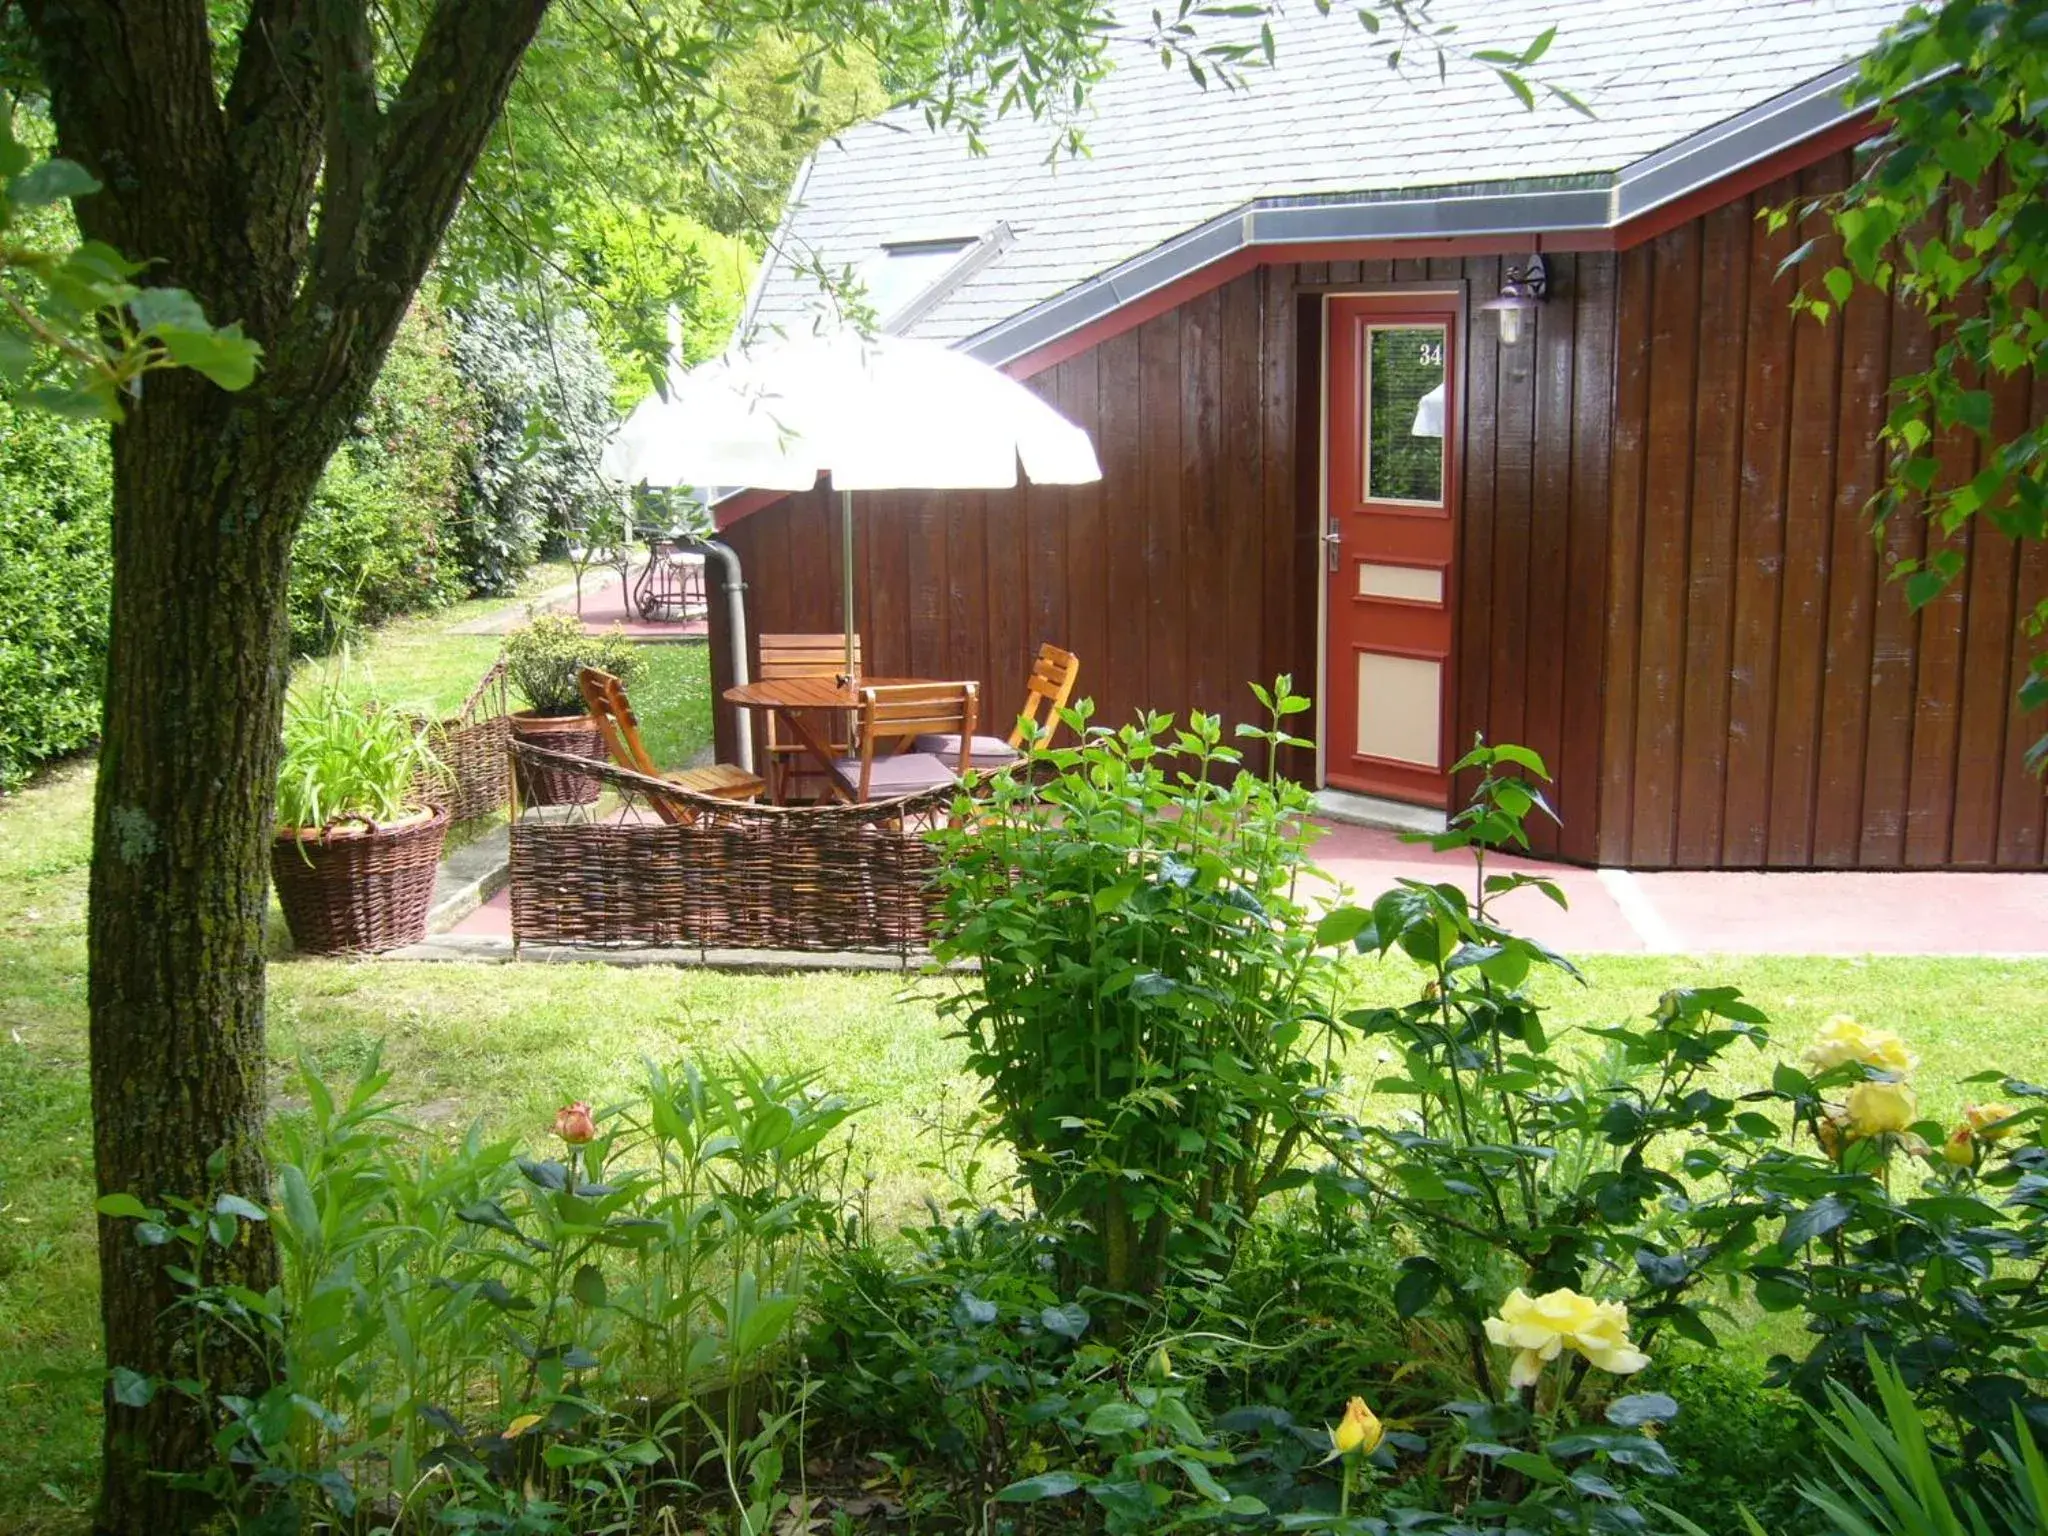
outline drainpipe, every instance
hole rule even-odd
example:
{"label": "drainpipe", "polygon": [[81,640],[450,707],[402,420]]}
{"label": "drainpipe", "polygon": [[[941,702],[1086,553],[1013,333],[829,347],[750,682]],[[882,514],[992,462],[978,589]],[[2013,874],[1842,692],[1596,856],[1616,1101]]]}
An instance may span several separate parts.
{"label": "drainpipe", "polygon": [[[730,546],[716,539],[699,540],[698,547],[721,563],[726,597],[733,685],[742,686],[750,681],[747,653],[744,583],[738,556]],[[752,773],[754,766],[750,710],[737,708],[736,766]]]}

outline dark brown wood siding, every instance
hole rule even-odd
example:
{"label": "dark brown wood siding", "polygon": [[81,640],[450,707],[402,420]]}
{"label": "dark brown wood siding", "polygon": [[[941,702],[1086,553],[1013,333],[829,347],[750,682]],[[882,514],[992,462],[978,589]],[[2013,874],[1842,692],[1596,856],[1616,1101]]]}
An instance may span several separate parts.
{"label": "dark brown wood siding", "polygon": [[[988,493],[864,493],[856,498],[856,612],[871,673],[972,678],[983,686],[986,724],[1005,731],[1037,644],[1053,640],[1081,657],[1079,695],[1093,700],[1098,720],[1120,724],[1142,709],[1218,712],[1233,721],[1253,718],[1257,707],[1247,685],[1288,671],[1305,692],[1315,679],[1315,414],[1296,411],[1302,353],[1295,269],[1260,268],[1036,375],[1030,385],[1093,435],[1106,474],[1101,484]],[[789,498],[740,521],[725,535],[742,559],[752,631],[836,630],[840,625],[837,498],[819,491]],[[722,643],[714,643],[714,671],[722,686],[731,671]],[[719,750],[730,755],[732,720],[720,711]]]}
{"label": "dark brown wood siding", "polygon": [[[1842,185],[1848,159],[1837,156],[1678,227],[1620,257],[1603,708],[1598,853],[1602,862],[1645,868],[2037,866],[2043,861],[2043,790],[2021,764],[2031,733],[2013,708],[2016,619],[2045,592],[2040,566],[1986,526],[1970,532],[1966,578],[1921,613],[1910,612],[1892,568],[1925,552],[1925,525],[1904,517],[1874,539],[1864,508],[1882,476],[1887,381],[1927,361],[1928,330],[1913,314],[1864,291],[1826,325],[1789,310],[1793,279],[1776,271],[1800,234],[1770,230],[1757,211]],[[2008,381],[1996,393],[2001,420],[2016,424],[2041,406],[2027,381]],[[1976,470],[1975,443],[1958,436],[1942,449],[1945,472],[1965,479]]]}
{"label": "dark brown wood siding", "polygon": [[[2026,649],[2017,621],[2048,588],[2048,554],[1976,529],[1966,579],[1923,614],[1909,614],[1888,565],[1920,551],[1921,526],[1903,522],[1877,547],[1862,509],[1878,481],[1886,380],[1926,354],[1926,331],[1866,294],[1826,326],[1792,314],[1778,265],[1798,237],[1757,220],[1757,209],[1841,184],[1847,158],[1837,156],[1622,252],[1549,255],[1551,291],[1529,339],[1504,349],[1488,316],[1467,325],[1456,602],[1455,742],[1518,740],[1550,764],[1562,827],[1536,829],[1538,852],[1634,867],[2040,866],[2044,853],[2043,788],[2020,764],[2037,729],[2012,704]],[[856,614],[872,673],[973,678],[983,685],[985,720],[1002,729],[1038,642],[1062,643],[1082,657],[1080,691],[1110,723],[1145,709],[1251,717],[1248,683],[1288,671],[1306,692],[1319,670],[1321,295],[1407,285],[1460,289],[1471,307],[1499,289],[1501,258],[1472,256],[1273,265],[1252,270],[1044,370],[1030,384],[1093,434],[1106,473],[1100,485],[990,493],[871,493],[857,498]],[[727,532],[745,567],[751,629],[835,631],[840,625],[837,502],[817,491],[757,511]],[[2048,407],[2048,389],[2008,383],[1997,392],[1998,420],[2017,424]],[[1974,469],[1971,444],[1945,450],[1958,474]],[[731,672],[714,625],[714,677]],[[719,750],[730,756],[732,720],[721,710]]]}

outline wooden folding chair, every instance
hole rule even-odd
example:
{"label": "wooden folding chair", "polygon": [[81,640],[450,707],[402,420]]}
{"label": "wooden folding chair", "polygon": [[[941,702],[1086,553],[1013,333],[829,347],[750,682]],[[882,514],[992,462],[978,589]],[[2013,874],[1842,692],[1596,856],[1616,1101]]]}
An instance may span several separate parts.
{"label": "wooden folding chair", "polygon": [[[833,766],[841,787],[856,801],[897,798],[954,782],[968,770],[967,744],[972,740],[978,705],[978,685],[972,682],[879,685],[860,689],[857,722],[858,754],[839,758]],[[951,734],[958,745],[951,760],[911,748],[920,735]]]}
{"label": "wooden folding chair", "polygon": [[[619,678],[596,668],[583,668],[578,675],[579,689],[612,757],[618,765],[705,796],[736,801],[758,800],[767,787],[761,778],[737,766],[720,763],[704,768],[665,774],[652,762],[639,734],[637,720]],[[694,822],[696,813],[686,803],[649,795],[650,805],[665,823],[680,824]]]}
{"label": "wooden folding chair", "polygon": [[[1027,681],[1025,704],[1007,738],[990,735],[973,735],[967,756],[970,768],[988,772],[1009,766],[1021,757],[1029,739],[1042,732],[1048,743],[1059,725],[1059,712],[1068,705],[1078,676],[1078,657],[1050,643],[1041,644]],[[914,749],[948,760],[960,752],[960,739],[947,733],[929,733],[918,736]]]}
{"label": "wooden folding chair", "polygon": [[[844,634],[761,634],[756,677],[763,681],[792,678],[838,678],[847,671]],[[817,780],[817,772],[801,743],[778,740],[776,714],[766,711],[765,741],[767,774],[777,802],[790,802],[803,779]],[[835,753],[849,753],[848,719],[841,711],[832,711],[834,717],[822,734]],[[861,666],[861,644],[856,636],[853,654],[856,674]]]}

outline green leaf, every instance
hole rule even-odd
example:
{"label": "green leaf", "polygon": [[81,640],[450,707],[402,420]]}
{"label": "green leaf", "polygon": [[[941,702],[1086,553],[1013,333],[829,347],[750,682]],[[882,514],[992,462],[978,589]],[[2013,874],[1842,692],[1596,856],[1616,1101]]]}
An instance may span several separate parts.
{"label": "green leaf", "polygon": [[1011,1483],[1000,1490],[995,1496],[996,1502],[1023,1503],[1064,1496],[1081,1487],[1080,1479],[1070,1472],[1055,1471],[1043,1473]]}
{"label": "green leaf", "polygon": [[1045,1307],[1040,1314],[1040,1323],[1047,1331],[1071,1340],[1078,1340],[1089,1326],[1091,1319],[1087,1309],[1078,1303],[1070,1302],[1059,1306]]}
{"label": "green leaf", "polygon": [[164,328],[206,333],[212,329],[201,305],[186,290],[164,287],[138,289],[129,300],[127,306],[137,326],[147,334],[154,334]]}
{"label": "green leaf", "polygon": [[37,207],[97,192],[102,185],[81,166],[67,159],[53,158],[31,169],[8,184],[7,195],[15,204],[26,207]]}
{"label": "green leaf", "polygon": [[268,1220],[268,1212],[242,1197],[231,1194],[222,1194],[218,1199],[215,1206],[216,1213],[232,1216],[255,1222],[264,1222]]}
{"label": "green leaf", "polygon": [[1845,1224],[1853,1214],[1853,1206],[1836,1195],[1826,1195],[1787,1221],[1781,1242],[1786,1251],[1795,1253],[1815,1238],[1835,1230]]}
{"label": "green leaf", "polygon": [[745,1318],[740,1327],[735,1342],[736,1351],[743,1356],[750,1355],[772,1343],[784,1332],[797,1309],[799,1298],[792,1295],[775,1295],[761,1300]]}
{"label": "green leaf", "polygon": [[1404,1320],[1415,1316],[1433,1299],[1442,1282],[1443,1272],[1435,1260],[1423,1255],[1413,1255],[1403,1261],[1393,1291],[1393,1298],[1398,1316]]}
{"label": "green leaf", "polygon": [[582,1306],[593,1309],[603,1308],[607,1304],[608,1292],[602,1271],[597,1266],[585,1264],[577,1270],[571,1284],[571,1296]]}
{"label": "green leaf", "polygon": [[137,1409],[147,1406],[155,1397],[156,1385],[154,1381],[127,1367],[114,1367],[110,1373],[111,1391],[114,1401],[124,1406]]}
{"label": "green leaf", "polygon": [[100,1214],[119,1219],[148,1219],[153,1213],[132,1195],[123,1193],[103,1196],[95,1204]]}
{"label": "green leaf", "polygon": [[1102,1437],[1132,1433],[1144,1427],[1149,1421],[1149,1416],[1145,1409],[1129,1401],[1113,1400],[1098,1405],[1083,1423],[1083,1430],[1087,1435]]}
{"label": "green leaf", "polygon": [[1664,1393],[1644,1392],[1624,1396],[1609,1404],[1605,1415],[1609,1423],[1625,1428],[1638,1428],[1647,1423],[1667,1423],[1679,1416],[1679,1405],[1674,1399]]}
{"label": "green leaf", "polygon": [[232,392],[246,388],[253,380],[261,350],[258,344],[242,335],[238,325],[205,332],[168,328],[159,333],[159,338],[174,361],[203,375],[223,389]]}

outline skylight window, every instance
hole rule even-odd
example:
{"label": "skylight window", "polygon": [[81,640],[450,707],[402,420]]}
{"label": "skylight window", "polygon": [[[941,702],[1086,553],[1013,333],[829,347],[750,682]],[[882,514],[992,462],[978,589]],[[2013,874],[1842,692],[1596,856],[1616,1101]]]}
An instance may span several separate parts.
{"label": "skylight window", "polygon": [[864,264],[859,274],[879,326],[885,330],[905,329],[933,307],[962,280],[997,255],[1008,240],[1008,227],[998,224],[984,233],[936,233],[881,242],[880,252]]}

